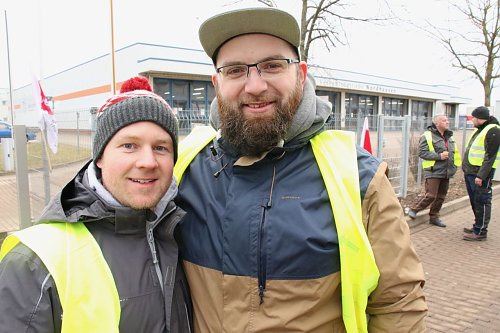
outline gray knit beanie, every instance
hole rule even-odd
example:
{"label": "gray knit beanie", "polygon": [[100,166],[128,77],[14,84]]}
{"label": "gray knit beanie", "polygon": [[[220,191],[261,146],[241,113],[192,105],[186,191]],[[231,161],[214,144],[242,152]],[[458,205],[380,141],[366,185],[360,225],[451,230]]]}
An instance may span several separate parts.
{"label": "gray knit beanie", "polygon": [[122,128],[133,123],[144,121],[150,121],[158,125],[168,132],[172,139],[174,150],[174,164],[177,159],[178,127],[178,122],[170,107],[163,98],[151,92],[144,90],[135,90],[110,97],[100,109],[97,113],[96,126],[96,130],[93,142],[93,158],[95,161],[99,160],[106,146],[113,136]]}

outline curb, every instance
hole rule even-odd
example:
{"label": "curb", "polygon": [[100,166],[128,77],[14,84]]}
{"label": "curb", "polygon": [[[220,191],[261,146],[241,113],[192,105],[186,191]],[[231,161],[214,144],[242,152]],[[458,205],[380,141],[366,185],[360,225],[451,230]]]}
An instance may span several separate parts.
{"label": "curb", "polygon": [[[440,211],[441,218],[446,215],[466,206],[470,206],[469,196],[463,197],[444,204],[443,205]],[[425,223],[429,223],[429,216],[428,218],[429,209],[424,209],[426,210],[419,211],[415,219],[412,219],[408,216],[406,216],[406,220],[410,228],[410,229]],[[492,187],[493,194],[500,192],[500,185],[496,185]]]}

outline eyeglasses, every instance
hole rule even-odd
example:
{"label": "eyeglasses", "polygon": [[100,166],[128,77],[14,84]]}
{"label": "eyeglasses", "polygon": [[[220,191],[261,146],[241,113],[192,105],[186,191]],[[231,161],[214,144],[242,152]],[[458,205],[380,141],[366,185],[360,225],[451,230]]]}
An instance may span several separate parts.
{"label": "eyeglasses", "polygon": [[255,67],[259,75],[264,79],[270,79],[278,76],[286,72],[289,67],[289,64],[293,64],[301,62],[299,60],[289,59],[271,59],[252,64],[239,64],[222,66],[218,68],[216,68],[216,72],[221,74],[223,78],[231,80],[237,80],[243,78],[248,77],[249,73],[251,67]]}

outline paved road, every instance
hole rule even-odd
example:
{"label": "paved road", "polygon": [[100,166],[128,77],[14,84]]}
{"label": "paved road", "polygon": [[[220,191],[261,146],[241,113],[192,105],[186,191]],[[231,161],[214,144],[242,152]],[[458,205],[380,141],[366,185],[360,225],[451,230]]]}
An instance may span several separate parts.
{"label": "paved road", "polygon": [[456,201],[445,209],[446,214],[441,218],[447,225],[446,229],[432,226],[425,222],[411,227],[412,238],[417,251],[422,260],[427,281],[425,287],[425,291],[429,307],[429,313],[427,319],[428,332],[450,332],[479,333],[500,332],[500,189],[496,186],[492,208],[492,217],[487,241],[481,242],[470,242],[462,240],[463,228],[472,224],[473,216],[467,197]]}
{"label": "paved road", "polygon": [[[500,184],[494,188],[494,196],[491,225],[487,242],[469,242],[462,240],[462,229],[472,223],[473,216],[467,197],[445,204],[442,210],[442,219],[449,227],[441,228],[430,226],[427,222],[427,215],[419,215],[416,220],[409,221],[414,244],[422,260],[427,279],[425,291],[429,307],[429,313],[427,319],[428,333],[453,333],[457,332],[470,333],[481,333],[500,332]],[[18,229],[17,216],[17,204],[15,175],[0,176],[0,191],[2,198],[0,205],[0,240],[2,232]],[[43,176],[39,173],[31,173],[30,178],[30,187],[32,192],[32,216],[38,216],[44,205]],[[51,195],[55,194],[65,183],[71,179],[84,162],[53,169],[51,177]]]}

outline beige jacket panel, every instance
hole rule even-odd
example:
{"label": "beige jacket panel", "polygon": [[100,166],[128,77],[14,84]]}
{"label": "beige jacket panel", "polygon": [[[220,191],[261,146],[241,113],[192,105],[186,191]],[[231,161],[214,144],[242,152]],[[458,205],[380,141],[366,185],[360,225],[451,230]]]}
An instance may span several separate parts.
{"label": "beige jacket panel", "polygon": [[379,167],[368,188],[362,207],[363,220],[375,257],[380,274],[378,287],[372,293],[368,301],[367,312],[370,316],[369,327],[369,333],[386,332],[425,332],[425,324],[424,320],[427,312],[427,307],[423,290],[425,279],[423,268],[420,260],[411,242],[409,228],[401,206],[386,175],[387,165],[384,161]]}

